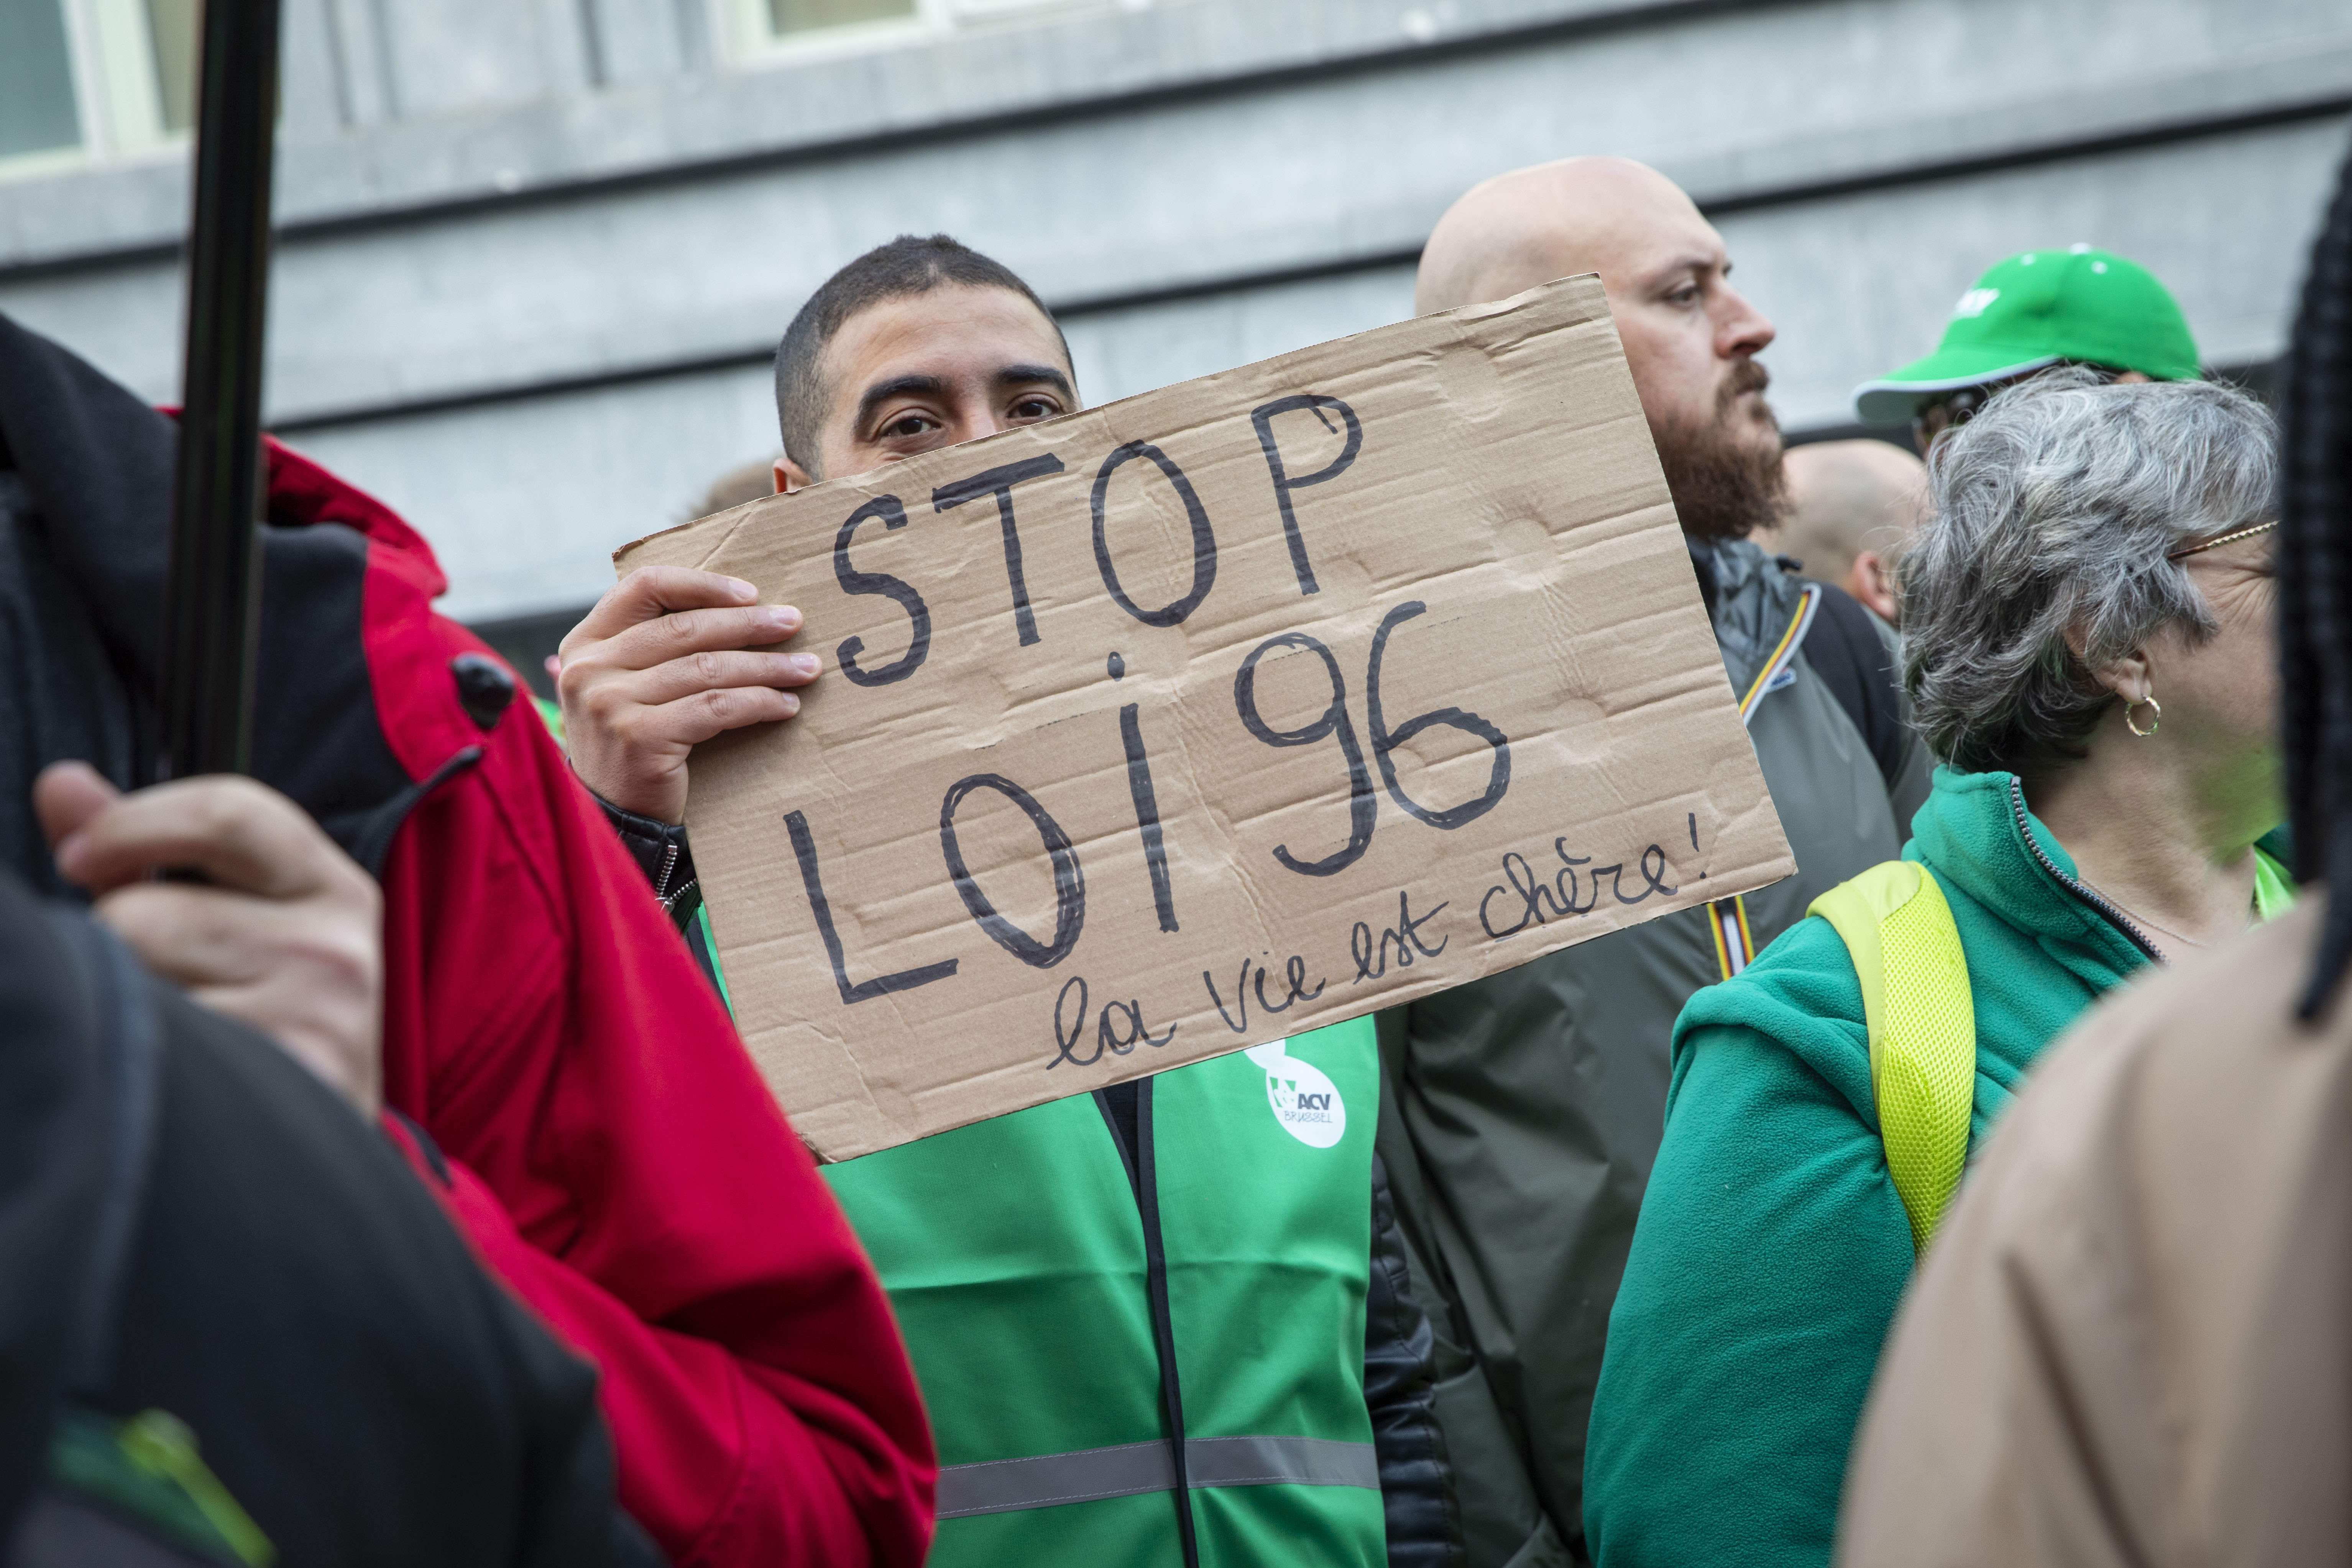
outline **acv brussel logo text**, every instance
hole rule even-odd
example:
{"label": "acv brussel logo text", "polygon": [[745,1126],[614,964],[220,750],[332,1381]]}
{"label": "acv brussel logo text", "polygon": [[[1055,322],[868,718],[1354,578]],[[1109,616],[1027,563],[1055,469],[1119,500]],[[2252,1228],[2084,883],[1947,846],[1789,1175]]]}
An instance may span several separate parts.
{"label": "acv brussel logo text", "polygon": [[1246,1056],[1265,1070],[1268,1103],[1277,1122],[1302,1142],[1316,1148],[1332,1148],[1345,1136],[1346,1121],[1345,1105],[1333,1081],[1314,1065],[1287,1057],[1285,1040],[1248,1048]]}

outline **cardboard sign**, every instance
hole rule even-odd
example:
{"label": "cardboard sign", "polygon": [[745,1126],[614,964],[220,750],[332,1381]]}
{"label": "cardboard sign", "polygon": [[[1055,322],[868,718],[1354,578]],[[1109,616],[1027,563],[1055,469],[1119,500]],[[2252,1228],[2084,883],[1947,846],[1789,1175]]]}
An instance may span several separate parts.
{"label": "cardboard sign", "polygon": [[1416,320],[733,510],[626,546],[617,564],[681,563],[739,575],[806,616],[797,646],[826,660],[798,719],[710,742],[694,756],[688,822],[741,1033],[773,1090],[820,1157],[836,1160],[1359,1016],[1673,910],[1765,885],[1795,868],[1737,710],[1598,279],[1581,277],[1496,303]]}

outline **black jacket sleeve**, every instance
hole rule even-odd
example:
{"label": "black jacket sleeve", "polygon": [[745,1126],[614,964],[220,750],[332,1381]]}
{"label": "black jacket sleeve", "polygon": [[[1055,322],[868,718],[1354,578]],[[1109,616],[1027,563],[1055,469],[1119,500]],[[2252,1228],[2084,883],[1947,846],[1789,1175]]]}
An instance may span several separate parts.
{"label": "black jacket sleeve", "polygon": [[1893,646],[1879,631],[1869,610],[1833,584],[1822,584],[1817,624],[1805,642],[1805,657],[1864,738],[1890,791],[1897,786],[1912,739],[1904,710]]}
{"label": "black jacket sleeve", "polygon": [[706,927],[695,919],[703,902],[686,828],[626,811],[592,793],[684,938],[699,969],[731,1012],[731,1004],[713,951],[706,938]]}
{"label": "black jacket sleeve", "polygon": [[1896,633],[1842,590],[1824,584],[1814,632],[1806,638],[1802,657],[1862,735],[1886,786],[1899,839],[1907,836],[1908,825],[1928,793],[1934,762],[1911,721],[1909,702],[1901,686],[1897,669],[1899,642]]}
{"label": "black jacket sleeve", "polygon": [[[54,1224],[0,1228],[0,1366],[42,1365],[48,1385],[31,1392],[118,1420],[161,1409],[192,1428],[203,1462],[289,1564],[334,1563],[346,1568],[624,1568],[659,1559],[616,1503],[610,1443],[596,1406],[596,1376],[484,1270],[456,1227],[390,1142],[274,1044],[156,983],[83,914],[33,900],[15,877],[0,874],[0,1082],[17,1093],[0,1108],[11,1158],[0,1171],[0,1215],[84,1216],[63,1238]],[[47,1412],[0,1400],[0,1503],[75,1497],[79,1471],[44,1467],[33,1449]],[[70,1184],[72,1202],[27,1205],[58,1180]],[[9,1311],[32,1290],[47,1293],[52,1311]]]}
{"label": "black jacket sleeve", "polygon": [[656,896],[681,932],[688,929],[703,901],[685,826],[634,813],[595,795],[597,803],[646,877]]}
{"label": "black jacket sleeve", "polygon": [[1381,1479],[1391,1568],[1454,1568],[1466,1559],[1446,1446],[1435,1414],[1433,1335],[1428,1320],[1410,1290],[1403,1244],[1391,1203],[1385,1168],[1377,1152],[1372,1158],[1370,1263],[1367,1306],[1364,1383]]}

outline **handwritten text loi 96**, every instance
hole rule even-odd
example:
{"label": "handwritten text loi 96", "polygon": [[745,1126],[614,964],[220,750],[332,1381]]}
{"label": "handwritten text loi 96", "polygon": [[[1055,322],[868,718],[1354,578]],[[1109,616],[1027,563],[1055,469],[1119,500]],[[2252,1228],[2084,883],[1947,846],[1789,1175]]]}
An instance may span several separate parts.
{"label": "handwritten text loi 96", "polygon": [[[1510,738],[1486,718],[1455,705],[1434,709],[1390,726],[1382,699],[1382,667],[1392,634],[1428,607],[1413,599],[1388,608],[1371,637],[1364,663],[1365,731],[1360,738],[1349,710],[1341,661],[1329,646],[1305,632],[1286,632],[1261,641],[1242,661],[1231,687],[1235,717],[1248,735],[1282,750],[1332,742],[1344,770],[1349,812],[1346,842],[1318,855],[1287,843],[1273,846],[1271,858],[1295,875],[1328,878],[1357,863],[1370,848],[1379,816],[1372,773],[1405,816],[1443,831],[1460,827],[1495,808],[1509,787]],[[974,924],[1022,963],[1048,970],[1070,956],[1083,931],[1087,909],[1086,872],[1073,837],[1027,787],[1000,773],[978,773],[957,780],[943,793],[937,825],[944,869]],[[1093,554],[1107,596],[1137,623],[1160,629],[1181,625],[1206,599],[1217,581],[1218,550],[1213,524],[1181,467],[1154,443],[1132,440],[1112,450],[1097,466],[1090,497]],[[1320,592],[1292,493],[1336,479],[1355,462],[1365,439],[1359,416],[1340,398],[1302,393],[1264,404],[1251,414],[1300,596]],[[1130,596],[1110,549],[1106,510],[1115,479],[1132,465],[1148,479],[1155,471],[1184,509],[1192,549],[1188,589],[1164,606],[1141,606]],[[1027,818],[1051,867],[1055,909],[1051,935],[1034,936],[998,910],[967,864],[958,837],[959,808],[982,791],[999,795]],[[861,526],[873,521],[892,531],[910,524],[902,498],[881,494],[858,506],[838,527],[832,556],[835,578],[844,594],[889,598],[908,617],[908,648],[894,660],[869,666],[863,638],[850,636],[835,650],[841,672],[853,685],[872,689],[908,679],[928,661],[932,645],[931,610],[917,587],[898,575],[857,569],[849,554]],[[934,512],[994,500],[1013,632],[1024,647],[1042,641],[1031,604],[1013,496],[1018,485],[1066,470],[1061,457],[1047,451],[934,489]],[[848,1005],[942,981],[958,973],[954,957],[853,982],[806,816],[795,810],[783,816],[805,893],[842,1004]],[[1412,797],[1400,778],[1393,753],[1423,731],[1451,727],[1490,748],[1488,777],[1479,795],[1454,805],[1433,806]],[[1132,811],[1161,933],[1181,929],[1139,704],[1121,705],[1118,721]],[[1175,1024],[1155,1033],[1132,997],[1108,1002],[1093,1023],[1097,1043],[1093,1058],[1072,1056],[1090,1013],[1086,984],[1075,975],[1061,987],[1052,1023],[1059,1061],[1087,1062],[1172,1040]],[[1276,728],[1259,710],[1257,683],[1262,660],[1284,651],[1306,652],[1321,665],[1330,696],[1319,716],[1295,729]],[[1346,430],[1339,454],[1312,473],[1291,474],[1274,432],[1276,419],[1310,412],[1329,430],[1335,414]],[[1108,656],[1112,679],[1125,673],[1119,655]]]}

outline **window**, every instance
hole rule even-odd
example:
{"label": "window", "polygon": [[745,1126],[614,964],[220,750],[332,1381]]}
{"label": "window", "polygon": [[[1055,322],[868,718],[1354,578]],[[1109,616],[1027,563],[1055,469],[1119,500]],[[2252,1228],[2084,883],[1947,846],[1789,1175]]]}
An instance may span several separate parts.
{"label": "window", "polygon": [[918,16],[917,0],[765,0],[772,34],[780,38],[820,29],[861,23],[912,19]]}
{"label": "window", "polygon": [[0,158],[66,149],[79,144],[81,133],[63,16],[55,0],[23,0],[0,8]]}
{"label": "window", "polygon": [[201,47],[201,0],[144,0],[162,125],[170,133],[187,133],[194,129],[196,83]]}
{"label": "window", "polygon": [[58,163],[131,153],[170,142],[191,130],[194,114],[201,0],[0,0],[0,172],[27,172]]}
{"label": "window", "polygon": [[823,54],[885,46],[1022,16],[1103,5],[1111,0],[719,0],[729,17],[737,58],[753,62],[768,57]]}
{"label": "window", "polygon": [[920,37],[935,25],[945,0],[720,0],[732,47],[728,51],[739,60],[754,61],[779,55],[795,56],[858,48]]}

